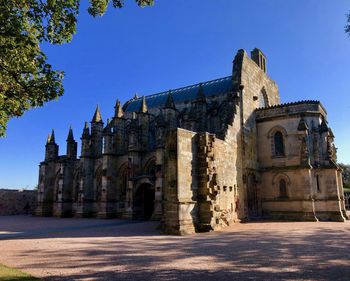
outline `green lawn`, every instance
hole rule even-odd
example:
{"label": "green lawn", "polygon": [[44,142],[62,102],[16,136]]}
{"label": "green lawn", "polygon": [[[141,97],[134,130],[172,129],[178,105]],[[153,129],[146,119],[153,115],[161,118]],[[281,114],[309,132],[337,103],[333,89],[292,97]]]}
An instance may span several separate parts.
{"label": "green lawn", "polygon": [[38,281],[41,279],[35,278],[33,277],[28,274],[25,273],[13,268],[8,267],[4,265],[0,264],[0,280],[3,281]]}

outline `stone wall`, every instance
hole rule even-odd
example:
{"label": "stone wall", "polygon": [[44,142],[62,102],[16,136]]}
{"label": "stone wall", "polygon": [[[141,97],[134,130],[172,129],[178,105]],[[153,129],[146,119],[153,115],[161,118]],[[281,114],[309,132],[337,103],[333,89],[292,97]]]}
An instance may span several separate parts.
{"label": "stone wall", "polygon": [[238,195],[235,169],[237,160],[235,147],[231,143],[215,138],[214,134],[204,133],[197,133],[182,129],[176,129],[168,134],[166,143],[165,168],[167,172],[164,177],[164,206],[163,231],[169,233],[189,234],[198,231],[204,231],[215,230],[228,225],[238,219],[237,214],[238,206],[236,206]]}
{"label": "stone wall", "polygon": [[[234,86],[237,90],[242,86],[239,97],[240,101],[239,106],[236,110],[236,114],[229,136],[225,138],[225,141],[235,144],[237,151],[237,163],[236,167],[237,175],[237,185],[239,201],[238,202],[238,215],[239,219],[244,220],[252,215],[248,207],[248,201],[253,193],[254,197],[259,197],[259,191],[254,187],[258,177],[257,172],[259,168],[257,160],[257,149],[258,145],[257,140],[257,134],[255,118],[255,110],[266,105],[276,105],[280,103],[280,98],[277,85],[248,55],[244,50],[240,50],[236,56],[233,65],[233,72],[232,74]],[[251,180],[253,187],[248,186],[248,176]],[[259,205],[254,208],[259,210]],[[253,192],[248,191],[252,189]],[[259,204],[257,201],[255,205]]]}
{"label": "stone wall", "polygon": [[36,207],[37,191],[35,190],[18,190],[0,189],[0,215],[11,215],[28,214],[32,214]]}
{"label": "stone wall", "polygon": [[[261,171],[259,182],[262,192],[261,197],[263,214],[269,217],[303,220],[325,220],[344,221],[346,216],[344,202],[343,191],[340,172],[336,165],[329,160],[329,153],[330,143],[326,143],[332,138],[326,125],[326,114],[325,110],[319,102],[311,101],[305,101],[263,109],[256,111],[258,140],[258,161]],[[276,154],[275,149],[274,136],[277,131],[283,135],[283,154]],[[323,132],[323,128],[328,130]]]}
{"label": "stone wall", "polygon": [[212,142],[206,147],[213,156],[212,163],[213,172],[215,176],[212,181],[209,187],[214,189],[216,194],[215,199],[213,197],[214,211],[216,223],[216,229],[231,223],[238,219],[237,212],[239,208],[236,204],[239,203],[238,197],[237,178],[237,173],[236,169],[238,160],[236,146],[231,144],[237,144],[232,140],[232,142],[228,142],[218,139],[213,138]]}
{"label": "stone wall", "polygon": [[[241,68],[241,76],[240,84],[244,86],[244,90],[242,94],[241,117],[244,120],[241,120],[243,128],[243,143],[241,148],[244,155],[244,160],[243,167],[247,169],[258,170],[257,161],[257,146],[255,116],[255,109],[260,107],[262,103],[270,105],[275,105],[280,103],[280,99],[277,84],[267,76],[267,74],[257,66],[255,62],[244,52]],[[245,170],[245,177],[249,173]]]}
{"label": "stone wall", "polygon": [[164,156],[164,169],[166,172],[164,175],[164,210],[162,226],[163,232],[174,234],[190,234],[195,232],[195,228],[197,217],[196,203],[193,199],[197,193],[197,168],[196,153],[197,149],[196,138],[196,133],[179,128],[168,132],[165,143],[165,149],[167,152]]}

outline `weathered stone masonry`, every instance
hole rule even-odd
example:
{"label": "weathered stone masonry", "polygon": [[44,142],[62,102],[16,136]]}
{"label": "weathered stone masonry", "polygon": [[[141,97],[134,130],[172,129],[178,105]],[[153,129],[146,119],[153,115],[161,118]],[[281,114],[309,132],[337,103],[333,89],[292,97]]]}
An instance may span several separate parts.
{"label": "weathered stone masonry", "polygon": [[326,113],[321,104],[315,101],[308,101],[291,104],[281,104],[277,85],[266,74],[266,58],[260,50],[253,49],[251,59],[244,50],[239,50],[233,62],[233,75],[211,81],[140,98],[134,97],[122,106],[118,100],[115,106],[115,116],[105,124],[97,107],[90,126],[86,121],[81,138],[81,157],[77,159],[77,144],[70,129],[67,140],[67,153],[63,156],[58,156],[58,146],[55,142],[54,132],[48,137],[45,159],[40,165],[37,215],[111,217],[160,220],[162,230],[167,233],[178,234],[215,230],[238,221],[266,217],[305,220],[333,220],[342,221],[346,219],[340,169],[336,163],[336,150],[333,144],[334,137],[328,125]]}
{"label": "weathered stone masonry", "polygon": [[37,202],[37,190],[31,190],[19,189],[15,190],[11,189],[0,189],[0,215],[13,215],[28,214],[32,214],[36,208]]}

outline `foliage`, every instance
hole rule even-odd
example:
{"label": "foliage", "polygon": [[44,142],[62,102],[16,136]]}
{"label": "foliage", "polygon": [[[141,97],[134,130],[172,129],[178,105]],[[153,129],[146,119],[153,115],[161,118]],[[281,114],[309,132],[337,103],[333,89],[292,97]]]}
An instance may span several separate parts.
{"label": "foliage", "polygon": [[1,264],[0,265],[0,280],[12,280],[31,281],[39,281],[40,279],[33,277],[27,274],[16,269],[5,266]]}
{"label": "foliage", "polygon": [[[0,136],[4,136],[8,120],[13,117],[19,117],[27,110],[31,108],[41,106],[46,102],[57,98],[64,93],[62,82],[64,75],[62,71],[53,70],[51,65],[47,63],[47,58],[40,48],[40,43],[47,42],[54,44],[62,44],[71,41],[76,29],[77,18],[79,11],[80,0],[13,0],[9,1],[4,0],[0,2]],[[90,6],[88,11],[93,17],[102,16],[106,11],[110,1],[115,8],[121,8],[124,4],[124,0],[90,0]],[[141,7],[152,5],[154,0],[134,0]]]}
{"label": "foliage", "polygon": [[347,23],[345,27],[345,32],[348,33],[349,37],[350,35],[350,14],[348,14],[347,17]]}
{"label": "foliage", "polygon": [[348,165],[340,163],[339,165],[343,170],[343,182],[344,188],[350,188],[350,165]]}

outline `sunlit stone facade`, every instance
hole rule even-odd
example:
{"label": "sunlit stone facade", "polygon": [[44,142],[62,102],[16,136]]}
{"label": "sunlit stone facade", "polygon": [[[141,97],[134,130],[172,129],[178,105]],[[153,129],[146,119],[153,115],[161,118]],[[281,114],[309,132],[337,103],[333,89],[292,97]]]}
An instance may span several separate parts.
{"label": "sunlit stone facade", "polygon": [[117,100],[114,116],[104,124],[98,107],[89,126],[86,122],[81,138],[81,156],[77,159],[77,143],[74,139],[72,129],[68,133],[66,155],[59,156],[53,132],[47,140],[45,159],[40,165],[37,215],[41,215],[141,219],[160,220],[162,230],[167,233],[182,234],[219,229],[235,222],[264,218],[272,218],[294,220],[327,220],[344,221],[346,217],[342,184],[341,170],[337,164],[332,132],[328,125],[326,111],[319,101],[304,101],[281,105],[277,84],[266,74],[266,58],[259,49],[253,49],[250,58],[244,50],[239,50],[234,59],[232,74],[227,77],[182,88],[143,97],[134,97],[122,106]]}

